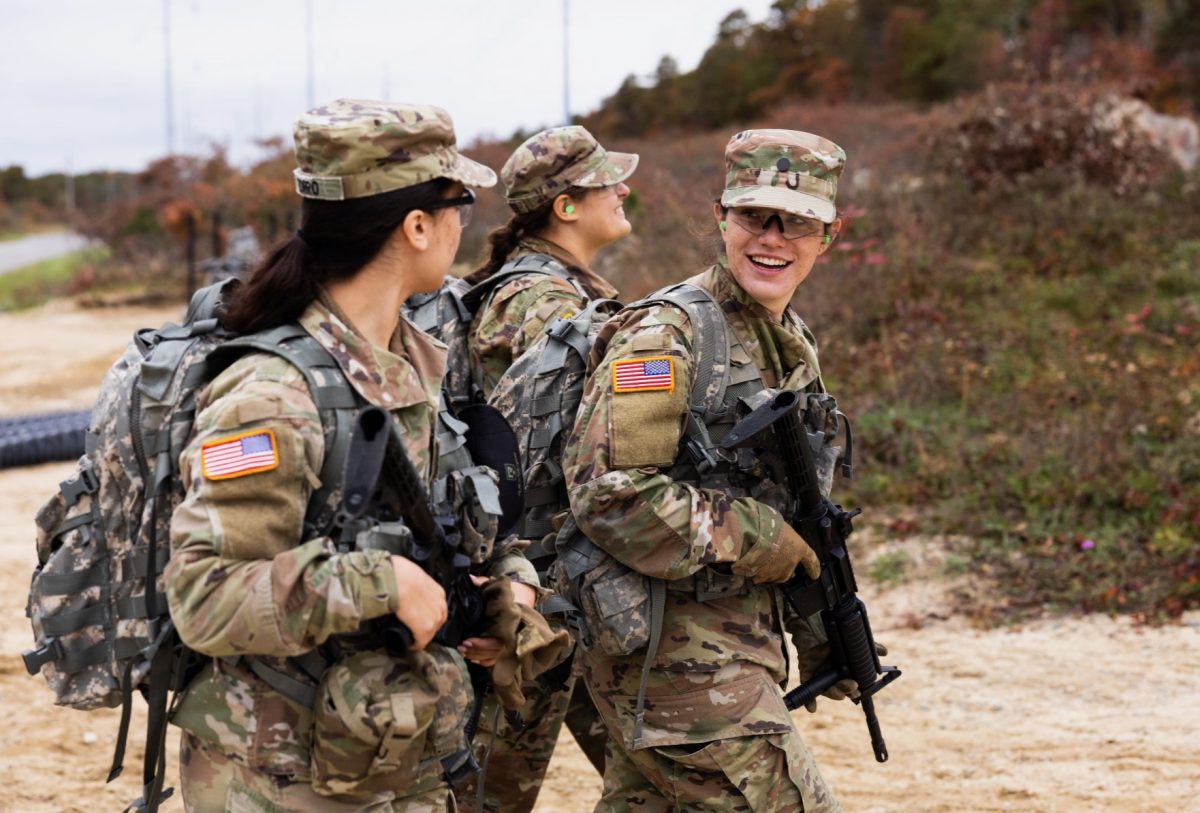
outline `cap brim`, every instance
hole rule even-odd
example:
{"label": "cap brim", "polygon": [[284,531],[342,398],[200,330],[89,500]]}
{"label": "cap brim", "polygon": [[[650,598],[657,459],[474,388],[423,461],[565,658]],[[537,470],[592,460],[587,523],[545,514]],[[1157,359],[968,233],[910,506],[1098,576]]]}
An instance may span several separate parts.
{"label": "cap brim", "polygon": [[765,208],[781,210],[799,216],[813,218],[825,223],[832,223],[836,218],[836,208],[832,202],[817,197],[780,186],[753,186],[725,190],[721,198],[721,205],[728,208],[740,206]]}
{"label": "cap brim", "polygon": [[623,153],[608,151],[604,163],[599,167],[583,176],[570,182],[574,186],[588,188],[594,188],[608,186],[622,182],[631,176],[638,166],[639,158],[638,154]]}
{"label": "cap brim", "polygon": [[445,173],[445,177],[460,181],[466,186],[484,188],[495,186],[497,182],[497,175],[492,169],[459,153],[453,166]]}

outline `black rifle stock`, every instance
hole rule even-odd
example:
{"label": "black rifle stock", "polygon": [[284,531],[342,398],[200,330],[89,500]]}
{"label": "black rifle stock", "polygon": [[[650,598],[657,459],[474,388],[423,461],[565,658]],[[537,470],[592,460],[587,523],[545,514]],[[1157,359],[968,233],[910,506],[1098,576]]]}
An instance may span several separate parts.
{"label": "black rifle stock", "polygon": [[[434,515],[421,478],[405,451],[398,428],[385,410],[369,405],[358,412],[350,442],[343,484],[343,505],[338,517],[342,543],[353,544],[359,533],[367,530],[381,518],[401,518],[411,535],[411,543],[402,550],[390,551],[413,560],[446,590],[449,613],[448,619],[433,639],[446,646],[457,646],[479,628],[483,620],[483,596],[469,576],[470,558],[459,550],[460,538],[455,517]],[[381,622],[387,647],[401,655],[414,643],[411,630],[392,615]]]}
{"label": "black rifle stock", "polygon": [[852,520],[861,510],[848,512],[821,496],[812,446],[799,413],[803,395],[793,391],[783,391],[768,403],[750,413],[732,428],[720,445],[726,449],[749,446],[774,450],[770,462],[777,463],[788,486],[790,501],[785,518],[817,554],[821,564],[820,578],[813,580],[800,568],[782,587],[786,599],[802,619],[819,612],[831,647],[830,670],[812,677],[784,697],[788,708],[793,710],[809,702],[841,680],[853,679],[860,693],[854,700],[863,710],[876,759],[881,763],[889,758],[873,703],[873,695],[901,675],[899,669],[880,664],[865,605],[857,596],[857,587],[846,542],[853,529]]}

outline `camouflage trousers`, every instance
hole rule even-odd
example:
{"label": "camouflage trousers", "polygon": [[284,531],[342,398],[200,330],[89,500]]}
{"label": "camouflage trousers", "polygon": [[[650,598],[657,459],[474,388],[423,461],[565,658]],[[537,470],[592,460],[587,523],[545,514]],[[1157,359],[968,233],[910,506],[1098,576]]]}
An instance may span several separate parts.
{"label": "camouflage trousers", "polygon": [[587,656],[587,686],[610,733],[607,749],[602,798],[594,808],[595,813],[665,813],[669,811],[728,813],[840,813],[841,807],[820,773],[787,712],[778,688],[761,667],[735,664],[711,675],[652,670],[648,679],[641,747],[633,748],[637,685],[641,673],[639,657],[617,659]]}
{"label": "camouflage trousers", "polygon": [[453,813],[457,810],[454,798],[448,786],[440,780],[441,767],[434,762],[427,771],[436,775],[416,777],[413,786],[431,789],[403,798],[395,798],[392,793],[357,796],[326,796],[317,794],[309,783],[256,771],[208,746],[185,730],[181,736],[180,762],[182,798],[187,813],[318,813]]}
{"label": "camouflage trousers", "polygon": [[[469,813],[481,810],[490,813],[529,813],[534,807],[559,735],[564,723],[599,774],[604,772],[606,732],[582,681],[573,670],[561,687],[548,692],[536,680],[523,686],[527,704],[520,710],[520,720],[508,721],[493,694],[486,697],[473,743],[476,759],[485,770],[485,774],[476,775],[455,790],[461,809]],[[479,806],[479,781],[483,778],[483,806]]]}

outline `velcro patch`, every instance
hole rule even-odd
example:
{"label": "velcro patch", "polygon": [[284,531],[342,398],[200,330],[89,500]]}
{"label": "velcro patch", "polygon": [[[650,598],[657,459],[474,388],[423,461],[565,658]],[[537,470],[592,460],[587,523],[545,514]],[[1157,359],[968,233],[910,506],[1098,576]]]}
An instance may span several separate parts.
{"label": "velcro patch", "polygon": [[675,382],[674,358],[669,356],[657,356],[653,357],[616,361],[611,365],[613,393],[665,391],[673,391]]}
{"label": "velcro patch", "polygon": [[209,480],[221,480],[234,478],[275,469],[279,464],[278,448],[273,430],[258,429],[218,439],[204,444],[201,450],[202,469],[204,477]]}
{"label": "velcro patch", "polygon": [[303,172],[298,168],[293,170],[296,192],[303,197],[322,200],[344,200],[345,196],[342,178],[336,176],[330,177],[314,176]]}

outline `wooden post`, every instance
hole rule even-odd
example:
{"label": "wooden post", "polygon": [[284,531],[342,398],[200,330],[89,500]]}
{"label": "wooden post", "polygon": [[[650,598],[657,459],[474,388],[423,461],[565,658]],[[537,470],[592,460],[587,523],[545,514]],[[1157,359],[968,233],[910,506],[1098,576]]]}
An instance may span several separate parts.
{"label": "wooden post", "polygon": [[211,245],[211,256],[215,258],[222,256],[224,252],[223,242],[221,232],[222,219],[220,211],[215,211],[212,216]]}
{"label": "wooden post", "polygon": [[197,224],[195,215],[190,210],[186,216],[186,287],[187,301],[190,301],[192,295],[196,289],[196,258]]}

